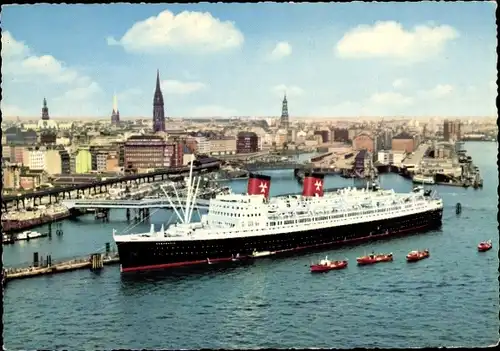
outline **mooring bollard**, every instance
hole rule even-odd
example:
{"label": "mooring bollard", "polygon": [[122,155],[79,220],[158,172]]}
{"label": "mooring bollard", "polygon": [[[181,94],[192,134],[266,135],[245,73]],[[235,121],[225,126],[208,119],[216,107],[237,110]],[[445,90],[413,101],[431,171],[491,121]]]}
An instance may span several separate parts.
{"label": "mooring bollard", "polygon": [[99,253],[95,253],[91,255],[91,270],[99,270],[103,268],[103,255]]}
{"label": "mooring bollard", "polygon": [[34,252],[33,255],[33,265],[34,267],[38,267],[39,263],[39,257],[38,252]]}

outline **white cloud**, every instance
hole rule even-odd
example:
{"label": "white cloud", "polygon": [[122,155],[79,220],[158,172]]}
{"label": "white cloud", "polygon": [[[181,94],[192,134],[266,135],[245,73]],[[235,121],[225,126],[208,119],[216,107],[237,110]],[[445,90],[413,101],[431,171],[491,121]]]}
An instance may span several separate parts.
{"label": "white cloud", "polygon": [[73,88],[67,91],[61,96],[54,99],[56,102],[59,101],[71,100],[72,101],[83,101],[88,100],[97,94],[101,93],[103,92],[99,85],[95,82],[91,82],[88,86],[81,86]]}
{"label": "white cloud", "polygon": [[440,52],[445,44],[449,41],[456,38],[460,35],[453,27],[446,25],[437,26],[432,24],[415,26],[411,31],[405,30],[401,24],[393,21],[387,21],[383,22],[378,22],[373,26],[361,25],[347,32],[337,44],[336,49],[338,56],[346,58],[366,58],[370,57],[385,58],[392,58],[410,61],[421,61],[433,56]]}
{"label": "white cloud", "polygon": [[191,113],[189,117],[230,117],[238,115],[238,111],[234,109],[218,105],[206,105],[204,106],[196,107]]}
{"label": "white cloud", "polygon": [[2,58],[5,59],[3,64],[2,71],[5,75],[15,78],[15,82],[22,83],[37,81],[42,80],[49,83],[64,83],[69,85],[73,88],[85,88],[91,86],[96,87],[97,83],[93,82],[89,77],[81,74],[76,70],[68,66],[51,55],[46,55],[38,56],[30,51],[28,46],[22,42],[16,41],[10,32],[7,31],[2,34]]}
{"label": "white cloud", "polygon": [[448,96],[454,91],[454,87],[452,85],[448,84],[439,84],[434,87],[434,88],[427,90],[422,90],[418,92],[418,95],[423,98],[438,99]]}
{"label": "white cloud", "polygon": [[376,93],[370,96],[369,102],[377,105],[396,106],[400,106],[411,105],[414,101],[413,97],[406,96],[400,93],[394,92],[383,92],[381,93]]}
{"label": "white cloud", "polygon": [[281,96],[282,98],[285,92],[287,96],[294,97],[302,96],[304,94],[304,90],[301,88],[297,86],[293,85],[288,86],[284,84],[280,84],[273,87],[272,90],[275,94]]}
{"label": "white cloud", "polygon": [[287,42],[278,42],[275,47],[270,54],[269,57],[270,60],[279,60],[292,54],[292,49],[291,45]]}
{"label": "white cloud", "polygon": [[406,86],[408,82],[404,79],[400,78],[393,81],[392,86],[397,89],[402,88]]}
{"label": "white cloud", "polygon": [[165,10],[159,14],[134,24],[123,36],[119,41],[109,36],[106,42],[110,45],[122,45],[126,51],[138,53],[151,52],[169,48],[179,50],[194,49],[200,51],[212,52],[241,46],[244,41],[244,36],[231,21],[222,21],[214,17],[208,12],[199,12],[183,11],[175,16],[170,10]]}
{"label": "white cloud", "polygon": [[25,42],[17,41],[14,39],[9,31],[4,31],[2,34],[2,48],[1,55],[3,59],[14,57],[23,57],[29,54],[29,48],[23,43]]}
{"label": "white cloud", "polygon": [[206,88],[206,84],[199,82],[184,82],[176,80],[165,80],[161,82],[162,92],[166,94],[174,94],[183,95],[190,94],[195,92]]}

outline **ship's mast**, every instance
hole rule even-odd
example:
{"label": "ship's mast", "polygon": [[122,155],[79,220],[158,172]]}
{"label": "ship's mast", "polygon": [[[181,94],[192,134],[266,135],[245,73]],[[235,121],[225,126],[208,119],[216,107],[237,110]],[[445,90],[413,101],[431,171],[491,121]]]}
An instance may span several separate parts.
{"label": "ship's mast", "polygon": [[[184,223],[184,216],[181,216],[176,207],[173,203],[170,196],[169,196],[168,192],[164,189],[163,185],[160,186],[161,189],[164,193],[169,203],[173,209],[181,223]],[[181,205],[180,200],[178,196],[177,197],[179,204],[180,205]],[[174,189],[175,190],[175,184],[171,184]],[[176,196],[177,194],[177,192],[175,191],[176,192]],[[183,208],[181,206],[179,207]]]}
{"label": "ship's mast", "polygon": [[192,213],[194,208],[196,204],[196,198],[198,193],[200,181],[201,181],[201,176],[198,176],[198,178],[193,197],[191,206],[189,210],[188,217],[188,222],[190,222],[192,218]]}
{"label": "ship's mast", "polygon": [[191,199],[193,184],[193,174],[192,174],[194,162],[194,155],[193,153],[191,159],[190,164],[190,168],[188,180],[188,185],[186,202],[184,223],[188,223],[188,219],[189,211],[191,203]]}

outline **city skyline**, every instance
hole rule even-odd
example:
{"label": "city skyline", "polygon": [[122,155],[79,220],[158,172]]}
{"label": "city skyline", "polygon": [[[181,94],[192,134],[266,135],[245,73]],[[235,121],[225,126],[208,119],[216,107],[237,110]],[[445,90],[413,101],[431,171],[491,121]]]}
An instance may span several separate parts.
{"label": "city skyline", "polygon": [[[120,100],[120,118],[136,116],[151,118],[155,74],[160,70],[166,117],[183,117],[280,116],[283,96],[286,90],[290,118],[378,116],[448,116],[453,117],[496,116],[496,39],[494,3],[290,4],[265,4],[121,5],[72,5],[3,6],[2,58],[3,88],[2,114],[8,117],[40,117],[42,99],[46,97],[51,109],[51,116],[111,118],[114,91]],[[258,26],[251,18],[259,18]]]}

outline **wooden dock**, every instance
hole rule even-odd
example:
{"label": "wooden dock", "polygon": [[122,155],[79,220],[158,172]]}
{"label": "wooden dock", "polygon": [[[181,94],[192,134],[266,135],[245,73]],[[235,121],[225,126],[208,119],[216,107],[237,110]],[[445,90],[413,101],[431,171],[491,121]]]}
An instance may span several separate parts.
{"label": "wooden dock", "polygon": [[100,262],[96,264],[95,260],[96,254],[91,255],[85,258],[79,258],[54,264],[38,267],[30,266],[32,267],[14,268],[5,268],[3,274],[3,278],[5,282],[16,279],[22,279],[46,275],[50,275],[60,273],[83,269],[95,270],[100,268],[105,265],[115,264],[119,263],[119,258],[117,253],[111,253],[107,255],[101,254],[101,258]]}

